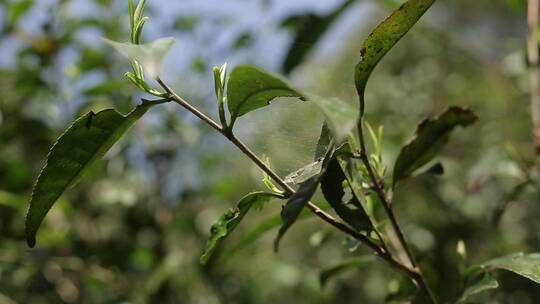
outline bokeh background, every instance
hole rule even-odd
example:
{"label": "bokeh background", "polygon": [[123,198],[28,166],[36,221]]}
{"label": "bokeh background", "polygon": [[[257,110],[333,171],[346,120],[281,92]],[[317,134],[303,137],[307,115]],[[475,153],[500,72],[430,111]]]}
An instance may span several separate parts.
{"label": "bokeh background", "polygon": [[[251,212],[225,244],[218,263],[204,269],[198,262],[212,223],[247,192],[264,189],[261,172],[220,136],[173,104],[153,108],[77,186],[67,192],[51,210],[38,235],[37,248],[27,249],[24,239],[24,217],[31,189],[53,140],[80,114],[111,107],[126,112],[144,96],[122,76],[130,64],[104,44],[101,37],[127,42],[129,27],[126,0],[1,0],[0,5],[0,303],[381,303],[408,285],[400,275],[379,261],[337,275],[322,288],[318,277],[323,270],[345,258],[371,254],[311,216],[300,220],[285,238],[277,255],[270,245],[279,224],[280,202],[271,203],[264,210]],[[396,46],[375,71],[367,91],[367,119],[374,127],[384,125],[383,159],[390,169],[400,147],[411,137],[418,121],[453,104],[472,107],[481,118],[475,126],[456,132],[440,159],[446,169],[442,177],[423,176],[401,185],[395,193],[396,207],[406,234],[437,293],[446,301],[454,300],[463,286],[459,273],[464,267],[510,252],[540,252],[540,210],[536,176],[530,173],[535,163],[531,134],[525,40],[527,29],[525,0],[439,0],[407,37]],[[285,75],[302,90],[356,102],[352,72],[363,38],[402,1],[382,0],[330,1],[286,0],[148,0],[147,14],[150,18],[143,35],[145,42],[164,36],[175,36],[177,43],[167,58],[162,77],[181,95],[216,118],[216,109],[211,71],[213,65],[251,63]],[[268,157],[282,177],[310,162],[323,118],[309,104],[283,100],[238,120],[239,135],[260,155]],[[509,273],[495,273],[502,286],[497,291],[480,298],[479,303],[539,303],[540,287]],[[455,250],[459,240],[465,243],[468,256],[464,262]],[[498,225],[492,220],[499,210],[503,210]],[[526,178],[532,181],[520,188]]]}

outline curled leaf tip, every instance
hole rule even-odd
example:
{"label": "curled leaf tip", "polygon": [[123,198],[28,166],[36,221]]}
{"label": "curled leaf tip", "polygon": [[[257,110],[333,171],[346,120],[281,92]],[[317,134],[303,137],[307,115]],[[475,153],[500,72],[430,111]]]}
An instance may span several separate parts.
{"label": "curled leaf tip", "polygon": [[34,248],[36,243],[36,240],[35,235],[31,235],[27,236],[27,244],[30,248]]}

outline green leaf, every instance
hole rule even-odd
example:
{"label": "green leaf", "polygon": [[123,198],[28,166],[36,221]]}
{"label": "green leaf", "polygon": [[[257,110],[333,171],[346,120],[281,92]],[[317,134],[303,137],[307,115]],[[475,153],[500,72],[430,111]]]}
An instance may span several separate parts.
{"label": "green leaf", "polygon": [[498,283],[492,275],[488,273],[485,273],[482,279],[476,283],[470,286],[465,290],[460,298],[457,303],[466,303],[472,297],[488,290],[495,289],[499,287]]}
{"label": "green leaf", "polygon": [[230,209],[226,212],[212,225],[210,238],[208,240],[204,252],[200,258],[200,263],[204,265],[210,260],[216,250],[230,233],[232,233],[236,227],[252,207],[261,207],[265,204],[272,198],[281,197],[275,194],[262,192],[254,192],[245,196],[238,202],[236,207]]}
{"label": "green leaf", "polygon": [[303,209],[308,203],[317,190],[318,185],[320,181],[319,176],[317,176],[309,179],[301,184],[297,191],[292,195],[286,204],[282,209],[281,214],[282,224],[274,241],[274,250],[277,252],[279,248],[279,243],[282,237],[297,219]]}
{"label": "green leaf", "polygon": [[142,32],[144,26],[147,20],[148,22],[149,18],[150,17],[143,17],[136,23],[135,27],[135,31],[133,34],[133,43],[139,45],[140,43],[140,39]]}
{"label": "green leaf", "polygon": [[524,253],[516,253],[491,260],[480,265],[480,269],[487,271],[501,269],[513,272],[530,280],[540,284],[540,253],[522,254]]}
{"label": "green leaf", "polygon": [[320,285],[324,287],[330,278],[347,270],[356,268],[360,268],[370,264],[376,260],[376,256],[360,256],[356,257],[348,258],[330,267],[325,269],[320,273],[319,278]]}
{"label": "green leaf", "polygon": [[220,121],[223,127],[227,127],[227,122],[224,107],[224,99],[225,99],[224,95],[227,73],[227,63],[224,63],[220,68],[216,67],[213,68],[214,80],[215,88],[215,92],[218,104],[218,108]]}
{"label": "green leaf", "polygon": [[376,27],[362,45],[360,52],[360,60],[355,69],[355,84],[360,100],[361,113],[364,113],[364,92],[369,78],[372,72],[379,62],[387,53],[410,29],[431,6],[436,0],[409,0],[402,5],[380,24]]}
{"label": "green leaf", "polygon": [[146,3],[146,0],[140,0],[137,5],[134,12],[134,20],[135,24],[144,17],[143,16],[143,15]]}
{"label": "green leaf", "polygon": [[347,136],[351,130],[355,127],[359,117],[359,113],[358,109],[347,103],[337,98],[327,98],[316,96],[309,96],[309,100],[313,102],[325,116],[326,122],[334,137],[337,142],[342,142]]}
{"label": "green leaf", "polygon": [[146,101],[125,116],[111,109],[104,110],[95,114],[91,112],[80,117],[60,136],[47,157],[47,161],[40,174],[34,187],[26,220],[26,232],[27,242],[30,247],[34,247],[36,233],[45,216],[57,200],[67,188],[75,184],[84,171],[105,154],[120,137],[151,107],[163,101]]}
{"label": "green leaf", "polygon": [[352,0],[347,0],[340,6],[337,9],[326,15],[322,16],[310,13],[305,15],[295,16],[290,17],[282,23],[285,26],[296,25],[297,30],[295,34],[294,40],[287,52],[287,55],[283,63],[282,68],[285,74],[289,74],[294,68],[300,64],[320,39],[349,6],[355,2]]}
{"label": "green leaf", "polygon": [[227,103],[231,118],[231,127],[236,118],[255,110],[269,105],[272,100],[279,97],[297,97],[304,101],[305,97],[301,93],[294,89],[284,80],[280,77],[270,73],[252,65],[239,65],[231,73],[227,85]]}
{"label": "green leaf", "polygon": [[226,78],[227,72],[227,63],[224,63],[221,67],[217,67],[217,66],[213,68],[214,80],[215,88],[215,92],[218,102],[220,106],[223,104],[223,98]]}
{"label": "green leaf", "polygon": [[129,0],[128,2],[130,21],[130,33],[131,43],[136,45],[140,44],[140,37],[145,23],[148,19],[148,17],[143,17],[144,9],[145,9],[146,1],[144,0],[139,1],[136,7],[134,8],[133,0]]}
{"label": "green leaf", "polygon": [[399,181],[411,175],[414,171],[427,163],[433,159],[446,143],[452,130],[458,126],[465,127],[473,123],[477,120],[477,116],[471,111],[467,109],[458,107],[450,107],[441,115],[433,118],[429,118],[420,123],[416,131],[415,137],[407,144],[402,148],[395,163],[393,175],[393,183],[394,185]]}
{"label": "green leaf", "polygon": [[[330,161],[321,181],[321,189],[325,198],[341,219],[358,231],[369,231],[373,229],[373,226],[370,219],[366,213],[354,191],[352,191],[352,199],[348,202],[342,202],[346,192],[343,187],[343,182],[347,180],[336,157],[333,157]],[[357,207],[352,209],[351,205]]]}
{"label": "green leaf", "polygon": [[161,38],[147,44],[143,44],[137,45],[135,44],[121,43],[105,39],[105,41],[119,52],[130,59],[136,61],[143,66],[146,72],[154,79],[159,77],[160,70],[162,62],[168,52],[175,43],[175,39],[171,37],[167,38]]}
{"label": "green leaf", "polygon": [[[135,24],[135,20],[134,16],[135,14],[134,9],[134,5],[133,0],[128,0],[128,7],[130,23],[130,33],[132,33],[136,30],[134,28]],[[132,42],[133,43],[134,43],[133,39]]]}

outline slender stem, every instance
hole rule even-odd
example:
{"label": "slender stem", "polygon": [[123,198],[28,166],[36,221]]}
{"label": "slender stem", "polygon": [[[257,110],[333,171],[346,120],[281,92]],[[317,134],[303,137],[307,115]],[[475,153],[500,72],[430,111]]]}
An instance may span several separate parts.
{"label": "slender stem", "polygon": [[540,62],[539,45],[538,43],[540,31],[539,26],[539,20],[540,0],[528,0],[528,18],[527,18],[529,29],[529,34],[527,38],[527,53],[529,65],[529,79],[530,87],[531,109],[533,128],[534,143],[537,153],[540,153],[540,68],[539,64]]}
{"label": "slender stem", "polygon": [[217,131],[223,134],[223,129],[221,125],[216,122],[211,118],[203,113],[179,96],[159,78],[156,78],[157,82],[162,86],[169,96],[167,98],[177,103],[189,111],[196,116],[209,125]]}
{"label": "slender stem", "polygon": [[227,122],[225,113],[223,100],[223,96],[221,96],[221,101],[218,105],[219,116],[220,120],[222,126],[226,128],[227,124]]}
{"label": "slender stem", "polygon": [[[224,126],[220,125],[211,118],[201,112],[187,101],[178,95],[158,77],[157,81],[169,95],[168,99],[175,102],[186,109],[223,135],[249,158],[262,170],[276,182],[285,191],[285,195],[291,196],[296,191],[288,185],[283,179],[270,168],[246,145]],[[388,262],[391,266],[403,271],[410,277],[416,280],[419,274],[417,270],[409,267],[394,258],[385,246],[384,249],[375,243],[366,236],[354,230],[348,226],[340,222],[311,202],[308,202],[307,206],[315,215],[344,233],[354,238],[374,251],[376,255]]]}
{"label": "slender stem", "polygon": [[391,202],[380,180],[376,175],[372,166],[369,160],[366,148],[363,130],[363,119],[361,118],[358,123],[358,133],[360,144],[360,157],[367,170],[375,191],[381,202],[390,221],[392,227],[398,239],[401,246],[404,250],[411,265],[416,270],[417,276],[414,278],[418,285],[426,295],[431,302],[432,303],[438,303],[427,283],[421,271],[418,266],[415,258],[407,242],[393,210]]}

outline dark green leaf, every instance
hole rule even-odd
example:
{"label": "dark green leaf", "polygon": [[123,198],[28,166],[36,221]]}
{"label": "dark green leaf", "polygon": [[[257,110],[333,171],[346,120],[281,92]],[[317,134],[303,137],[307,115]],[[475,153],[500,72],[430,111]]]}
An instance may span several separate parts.
{"label": "dark green leaf", "polygon": [[301,93],[289,86],[286,81],[278,76],[251,65],[239,65],[231,73],[227,85],[227,97],[228,109],[231,116],[232,124],[236,118],[241,116],[247,113],[265,106],[269,105],[272,100],[279,97],[297,97],[303,100],[305,99]]}
{"label": "dark green leaf", "polygon": [[423,121],[418,127],[414,138],[402,148],[394,166],[393,179],[394,186],[399,181],[411,175],[414,171],[427,163],[435,157],[446,143],[452,130],[458,126],[467,126],[473,123],[477,120],[477,116],[471,111],[467,109],[458,107],[451,107],[438,117],[430,118]]}
{"label": "dark green leaf", "polygon": [[200,263],[204,265],[208,263],[215,251],[228,235],[233,232],[236,227],[252,207],[261,207],[265,204],[272,198],[280,197],[274,194],[262,192],[254,192],[256,193],[251,193],[245,196],[238,202],[236,207],[230,209],[226,212],[212,225],[210,238],[208,240],[204,252],[200,258]]}
{"label": "dark green leaf", "polygon": [[325,269],[320,273],[319,277],[319,281],[321,286],[325,286],[329,279],[334,276],[347,270],[352,269],[360,268],[370,264],[376,260],[376,256],[361,256],[357,257],[354,257],[346,259],[330,267]]}
{"label": "dark green leaf", "polygon": [[492,275],[488,273],[485,273],[482,279],[474,284],[470,286],[465,290],[460,298],[457,303],[466,303],[472,297],[486,291],[491,289],[495,289],[499,287],[498,283]]}
{"label": "dark green leaf", "polygon": [[357,91],[360,98],[360,105],[362,114],[364,107],[364,93],[369,77],[376,66],[379,62],[386,54],[410,29],[436,0],[409,0],[392,13],[388,18],[378,25],[364,42],[360,51],[360,60],[355,69],[355,82]]}
{"label": "dark green leaf", "polygon": [[[321,189],[325,198],[340,217],[342,219],[358,231],[363,231],[372,230],[373,228],[372,224],[355,193],[352,190],[352,198],[350,202],[342,202],[346,192],[343,187],[343,182],[347,180],[336,157],[333,157],[330,161],[321,181]],[[351,206],[357,206],[354,208]]]}
{"label": "dark green leaf", "polygon": [[280,241],[283,236],[286,232],[292,225],[297,219],[303,209],[307,204],[316,191],[318,185],[320,180],[319,176],[315,176],[300,184],[300,186],[296,192],[292,195],[285,206],[283,206],[281,213],[282,225],[274,242],[274,250],[278,251]]}
{"label": "dark green leaf", "polygon": [[540,253],[522,254],[524,253],[516,253],[491,260],[480,265],[480,269],[487,271],[501,269],[513,272],[530,280],[540,284]]}
{"label": "dark green leaf", "polygon": [[301,63],[317,42],[334,22],[354,1],[352,0],[347,0],[335,10],[326,15],[322,16],[311,14],[300,16],[294,16],[284,21],[283,25],[288,25],[292,23],[296,24],[297,31],[293,42],[287,53],[286,59],[283,64],[283,71],[287,74],[291,72],[297,65]]}
{"label": "dark green leaf", "polygon": [[147,101],[125,116],[111,109],[104,110],[95,114],[91,112],[77,119],[60,137],[51,149],[44,167],[38,178],[34,187],[26,220],[26,234],[28,245],[32,248],[35,244],[35,236],[40,225],[47,213],[56,201],[67,188],[73,185],[89,166],[104,155],[119,138],[151,107],[161,101]]}

